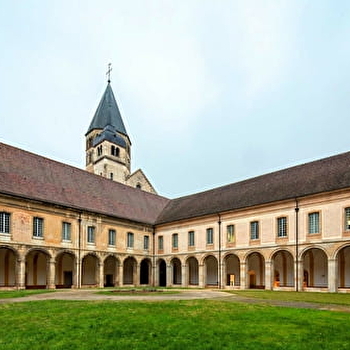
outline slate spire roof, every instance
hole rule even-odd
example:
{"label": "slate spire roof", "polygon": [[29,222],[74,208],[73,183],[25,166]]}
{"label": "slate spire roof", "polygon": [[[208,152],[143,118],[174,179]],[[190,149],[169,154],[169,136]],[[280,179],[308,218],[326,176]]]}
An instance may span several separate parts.
{"label": "slate spire roof", "polygon": [[118,106],[111,87],[110,82],[108,82],[106,89],[101,99],[91,123],[86,134],[86,135],[95,129],[104,129],[108,124],[114,127],[116,131],[128,137],[128,135],[121,116]]}

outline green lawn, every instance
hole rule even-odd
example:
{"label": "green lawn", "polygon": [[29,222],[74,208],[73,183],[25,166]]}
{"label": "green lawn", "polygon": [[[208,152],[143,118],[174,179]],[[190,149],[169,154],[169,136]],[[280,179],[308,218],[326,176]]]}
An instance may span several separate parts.
{"label": "green lawn", "polygon": [[0,330],[0,349],[32,350],[41,349],[152,349],[262,349],[308,349],[326,349],[337,350],[350,348],[350,335],[348,331],[350,315],[346,313],[301,309],[284,308],[219,301],[196,300],[192,301],[148,302],[118,302],[44,301],[6,304],[0,304],[1,325]]}
{"label": "green lawn", "polygon": [[50,293],[56,291],[54,290],[43,289],[39,289],[37,290],[14,290],[4,291],[0,291],[0,299],[15,298],[25,297],[30,295],[37,294]]}
{"label": "green lawn", "polygon": [[179,294],[180,292],[178,291],[165,289],[153,288],[118,288],[116,289],[112,288],[114,289],[103,290],[96,292],[96,294],[100,294],[112,296],[112,295],[117,296],[153,296],[169,294]]}
{"label": "green lawn", "polygon": [[234,290],[236,291],[229,291],[229,293],[237,294],[239,296],[262,299],[275,300],[295,301],[312,302],[316,303],[329,304],[350,305],[350,294],[342,293],[331,293],[309,292],[291,292],[259,290],[244,290],[240,291]]}

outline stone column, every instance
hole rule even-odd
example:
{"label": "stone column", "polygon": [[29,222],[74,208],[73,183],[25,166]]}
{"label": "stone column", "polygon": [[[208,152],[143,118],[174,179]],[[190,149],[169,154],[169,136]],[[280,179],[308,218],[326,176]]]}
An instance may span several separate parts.
{"label": "stone column", "polygon": [[135,286],[139,286],[140,284],[140,265],[141,264],[137,263],[135,264],[136,270],[135,272],[134,270],[133,283]]}
{"label": "stone column", "polygon": [[338,278],[337,267],[337,263],[336,259],[329,259],[328,262],[328,292],[334,293],[338,291]]}
{"label": "stone column", "polygon": [[17,289],[25,289],[25,258],[19,258],[18,260],[17,258],[16,273],[16,283]]}
{"label": "stone column", "polygon": [[265,289],[267,290],[271,290],[272,288],[272,273],[271,269],[273,264],[272,263],[271,261],[265,261]]}
{"label": "stone column", "polygon": [[118,270],[119,270],[118,275],[119,276],[118,280],[118,284],[119,286],[123,286],[123,263],[121,263],[123,262],[119,263]]}
{"label": "stone column", "polygon": [[51,289],[55,289],[55,278],[56,266],[56,262],[54,258],[51,258],[49,262],[48,277],[48,288]]}
{"label": "stone column", "polygon": [[[298,271],[298,279],[297,281],[295,276],[295,286],[298,286],[298,291],[302,291],[303,289],[303,280],[304,276],[303,271],[303,265],[302,260],[299,260],[297,265]],[[295,264],[295,272],[296,270],[296,262]],[[296,277],[296,272],[295,275]]]}
{"label": "stone column", "polygon": [[205,286],[205,281],[204,266],[203,264],[199,264],[198,267],[198,284],[199,288],[204,288]]}
{"label": "stone column", "polygon": [[186,272],[187,266],[185,263],[183,266],[182,264],[181,275],[181,286],[184,287],[188,287],[187,274]]}
{"label": "stone column", "polygon": [[114,287],[119,285],[119,265],[118,261],[115,262],[114,275],[114,279],[113,283]]}
{"label": "stone column", "polygon": [[104,286],[104,266],[103,262],[98,262],[98,272],[97,270],[98,276],[97,283],[98,287],[103,288]]}
{"label": "stone column", "polygon": [[172,265],[170,264],[165,267],[167,267],[166,278],[166,286],[169,287],[167,286],[172,286],[172,274],[173,276]]}
{"label": "stone column", "polygon": [[248,288],[247,281],[247,275],[246,266],[246,262],[241,262],[240,265],[240,289],[246,289]]}
{"label": "stone column", "polygon": [[226,288],[226,264],[224,263],[222,263],[221,272],[221,287],[222,289]]}
{"label": "stone column", "polygon": [[80,262],[78,258],[76,258],[75,265],[75,273],[73,278],[73,282],[76,288],[81,288],[81,278],[82,280],[81,273],[81,260]]}

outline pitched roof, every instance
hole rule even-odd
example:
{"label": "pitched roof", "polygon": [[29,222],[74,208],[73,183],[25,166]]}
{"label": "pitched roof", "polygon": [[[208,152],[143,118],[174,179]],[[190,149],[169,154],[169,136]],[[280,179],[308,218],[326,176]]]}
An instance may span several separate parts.
{"label": "pitched roof", "polygon": [[169,200],[163,197],[156,195],[127,186],[77,168],[60,163],[22,150],[5,144],[0,143],[0,193],[17,196],[72,208],[103,214],[147,224],[153,224],[163,208]]}
{"label": "pitched roof", "polygon": [[282,170],[250,179],[199,193],[179,198],[169,201],[167,205],[158,218],[156,223],[158,224],[223,212],[231,210],[269,203],[276,201],[291,199],[350,187],[350,152],[345,153]]}
{"label": "pitched roof", "polygon": [[86,135],[90,132],[95,129],[104,129],[108,125],[114,126],[115,130],[127,136],[128,136],[127,132],[122,119],[119,109],[112,90],[110,83],[109,82],[101,99],[91,123],[86,134]]}

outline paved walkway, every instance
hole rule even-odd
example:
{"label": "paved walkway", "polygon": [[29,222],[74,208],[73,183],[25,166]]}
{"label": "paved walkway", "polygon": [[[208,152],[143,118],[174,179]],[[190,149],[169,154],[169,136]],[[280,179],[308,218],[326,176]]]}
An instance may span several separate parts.
{"label": "paved walkway", "polygon": [[228,302],[236,302],[252,304],[270,305],[273,306],[298,308],[313,309],[344,312],[350,312],[350,306],[331,304],[322,304],[305,302],[291,301],[285,301],[249,298],[217,290],[204,289],[200,290],[196,289],[190,290],[173,290],[179,293],[176,294],[165,294],[157,293],[154,295],[144,295],[140,294],[130,295],[116,295],[112,293],[109,295],[95,293],[99,290],[93,289],[70,289],[68,290],[61,290],[50,293],[36,294],[20,298],[0,299],[0,304],[32,301],[49,300],[72,300],[95,301],[102,301],[106,300],[111,301],[160,301],[183,300],[208,299],[213,300],[220,300]]}

